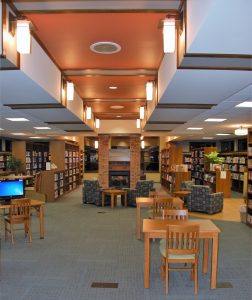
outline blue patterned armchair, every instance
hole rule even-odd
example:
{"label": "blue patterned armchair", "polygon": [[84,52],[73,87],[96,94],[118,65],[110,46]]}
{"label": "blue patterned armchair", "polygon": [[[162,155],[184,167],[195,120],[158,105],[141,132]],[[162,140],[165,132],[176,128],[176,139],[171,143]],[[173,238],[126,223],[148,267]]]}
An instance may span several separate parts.
{"label": "blue patterned armchair", "polygon": [[187,206],[189,211],[195,211],[204,212],[210,214],[221,212],[223,208],[223,202],[224,194],[221,192],[215,193],[211,193],[211,190],[209,186],[197,185],[192,185],[192,191],[187,200]]}
{"label": "blue patterned armchair", "polygon": [[[180,186],[181,191],[191,191],[192,189],[192,185],[194,185],[194,181],[182,181],[181,184],[181,188]],[[188,200],[188,196],[185,196],[183,199],[185,204],[186,204]]]}
{"label": "blue patterned armchair", "polygon": [[83,204],[85,203],[90,204],[101,205],[102,199],[102,189],[99,184],[98,180],[84,180],[83,183]]}
{"label": "blue patterned armchair", "polygon": [[149,192],[155,190],[154,187],[154,182],[151,180],[138,180],[136,184],[136,185],[135,189],[129,189],[127,193],[127,205],[130,206],[136,206],[136,198],[139,197],[149,197]]}

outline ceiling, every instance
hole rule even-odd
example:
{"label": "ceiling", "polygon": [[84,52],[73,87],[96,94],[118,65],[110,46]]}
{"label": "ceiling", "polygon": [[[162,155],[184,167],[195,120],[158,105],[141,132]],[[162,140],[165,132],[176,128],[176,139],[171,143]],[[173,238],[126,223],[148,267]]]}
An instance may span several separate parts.
{"label": "ceiling", "polygon": [[[164,57],[162,43],[162,31],[159,26],[160,20],[164,19],[168,13],[176,14],[181,4],[181,0],[161,1],[40,1],[29,1],[15,0],[14,4],[20,13],[32,21],[35,36],[67,80],[73,81],[76,90],[85,105],[91,106],[95,117],[104,120],[136,120],[139,116],[139,108],[146,105],[145,84],[149,80],[158,82],[158,105],[148,117],[147,121],[142,133],[157,135],[164,134],[178,136],[182,139],[200,139],[205,136],[213,136],[220,131],[233,134],[233,128],[243,124],[252,128],[252,109],[238,109],[234,106],[244,100],[252,99],[251,76],[246,72],[232,72],[225,70],[178,70],[171,61],[172,55]],[[25,115],[32,116],[32,122],[41,126],[54,121],[51,133],[58,135],[76,134],[91,130],[84,124],[79,124],[77,118],[65,109],[54,109],[34,110],[30,109],[12,110],[6,107],[1,107],[2,115]],[[54,103],[53,99],[38,87],[34,87],[34,93],[28,93],[23,84],[27,78],[23,78],[17,81],[26,98],[26,103]],[[90,47],[94,42],[113,41],[121,46],[121,50],[113,54],[100,54],[92,52]],[[4,96],[8,103],[17,103],[18,95],[15,95],[15,90],[11,89]],[[227,121],[220,124],[203,122],[207,117],[227,117]],[[1,119],[0,127],[8,128],[7,134],[14,130],[16,125]],[[161,78],[165,78],[164,72],[168,73],[174,69],[168,85],[160,83]],[[188,126],[195,127],[204,127],[202,132],[187,132]],[[12,70],[7,76],[22,76]],[[28,131],[27,125],[20,125],[19,130]],[[201,107],[190,107],[191,104],[204,105]],[[5,75],[6,84],[6,88],[10,84]],[[111,85],[117,89],[110,89]],[[182,103],[182,107],[175,106]],[[172,109],[171,104],[176,104]]]}

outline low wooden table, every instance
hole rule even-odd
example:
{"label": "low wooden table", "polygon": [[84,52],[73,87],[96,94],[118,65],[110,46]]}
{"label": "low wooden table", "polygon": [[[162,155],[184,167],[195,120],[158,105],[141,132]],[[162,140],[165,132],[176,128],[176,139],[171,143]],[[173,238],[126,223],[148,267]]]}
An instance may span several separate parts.
{"label": "low wooden table", "polygon": [[119,195],[124,196],[124,207],[127,207],[127,190],[111,189],[106,189],[102,190],[102,207],[104,207],[104,203],[105,195],[110,195],[111,199],[111,208],[113,208],[117,201],[117,196]]}
{"label": "low wooden table", "polygon": [[183,200],[185,199],[183,198],[187,196],[192,193],[190,192],[192,191],[175,191],[177,192],[173,192],[173,194],[175,197],[179,197]]}
{"label": "low wooden table", "polygon": [[[140,239],[141,227],[141,210],[140,212],[141,207],[147,207],[149,208],[153,206],[153,204],[154,198],[150,197],[137,197],[136,200],[136,223],[137,239]],[[183,209],[183,200],[182,200],[179,198],[173,198],[173,203],[175,208],[178,209]]]}

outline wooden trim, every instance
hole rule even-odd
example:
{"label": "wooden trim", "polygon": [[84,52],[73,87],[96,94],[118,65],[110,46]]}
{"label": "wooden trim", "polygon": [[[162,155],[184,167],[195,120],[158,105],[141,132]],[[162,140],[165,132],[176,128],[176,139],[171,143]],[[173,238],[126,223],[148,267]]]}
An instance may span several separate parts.
{"label": "wooden trim", "polygon": [[71,121],[67,122],[69,121],[62,122],[64,121],[59,122],[55,122],[45,121],[45,123],[53,125],[82,125],[84,124],[85,126],[85,123],[80,121]]}
{"label": "wooden trim", "polygon": [[83,101],[87,103],[92,102],[96,102],[100,103],[107,102],[120,102],[118,101],[127,102],[136,102],[141,104],[141,102],[144,102],[144,104],[146,100],[145,98],[137,99],[131,98],[133,99],[125,98],[114,98],[110,99],[106,98],[82,98]]}
{"label": "wooden trim", "polygon": [[69,132],[92,132],[94,131],[90,129],[76,130],[72,129],[74,130],[70,130],[64,129],[64,131]]}
{"label": "wooden trim", "polygon": [[161,129],[155,130],[153,129],[144,129],[144,132],[170,132],[173,130]]}
{"label": "wooden trim", "polygon": [[91,9],[68,9],[62,10],[64,9],[44,10],[21,10],[19,11],[26,15],[33,14],[59,14],[80,13],[164,13],[168,14],[172,16],[176,16],[178,11],[175,9],[147,9],[124,9],[126,10],[120,9],[114,9],[116,10],[110,9],[109,10],[103,9],[93,9],[89,8]]}
{"label": "wooden trim", "polygon": [[20,109],[18,110],[27,109],[53,109],[66,108],[60,104],[48,103],[45,103],[41,104],[5,104],[3,105],[11,108],[14,109]]}
{"label": "wooden trim", "polygon": [[211,109],[212,107],[218,105],[216,104],[204,104],[186,103],[170,103],[166,104],[158,103],[156,107],[156,109]]}
{"label": "wooden trim", "polygon": [[92,69],[81,69],[75,68],[77,69],[62,69],[63,74],[66,76],[90,76],[90,75],[94,76],[98,75],[107,76],[145,76],[149,77],[154,76],[152,77],[157,77],[158,73],[157,69],[106,69],[96,69],[98,68]]}

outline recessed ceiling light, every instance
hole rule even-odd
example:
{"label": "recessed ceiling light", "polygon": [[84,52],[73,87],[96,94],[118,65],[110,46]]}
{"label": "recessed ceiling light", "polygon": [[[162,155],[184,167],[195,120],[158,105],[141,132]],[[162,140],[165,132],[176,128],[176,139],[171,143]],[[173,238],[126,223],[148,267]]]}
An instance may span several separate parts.
{"label": "recessed ceiling light", "polygon": [[39,139],[43,138],[38,136],[35,136],[31,137],[28,138],[32,139]]}
{"label": "recessed ceiling light", "polygon": [[99,41],[101,42],[96,42],[91,45],[90,47],[91,51],[92,51],[99,54],[113,54],[121,51],[121,46],[118,44],[114,42],[108,41]]}
{"label": "recessed ceiling light", "polygon": [[208,122],[222,122],[228,119],[222,118],[209,118],[203,121]]}
{"label": "recessed ceiling light", "polygon": [[222,136],[227,136],[231,134],[228,133],[219,133],[215,135]]}
{"label": "recessed ceiling light", "polygon": [[52,129],[49,127],[34,127],[34,129],[41,130]]}
{"label": "recessed ceiling light", "polygon": [[213,139],[213,137],[202,137],[202,139],[209,140]]}
{"label": "recessed ceiling light", "polygon": [[12,135],[21,136],[25,135],[25,133],[11,133]]}
{"label": "recessed ceiling light", "polygon": [[191,127],[187,128],[187,130],[202,130],[204,128],[196,127]]}
{"label": "recessed ceiling light", "polygon": [[24,118],[6,118],[7,120],[12,121],[18,121],[16,122],[21,121],[19,122],[26,121],[30,121],[28,119]]}
{"label": "recessed ceiling light", "polygon": [[251,108],[252,106],[252,101],[245,101],[239,104],[235,106],[237,107],[247,107]]}
{"label": "recessed ceiling light", "polygon": [[109,89],[114,90],[118,89],[118,87],[116,86],[109,86]]}
{"label": "recessed ceiling light", "polygon": [[120,118],[122,117],[119,115],[115,117]]}
{"label": "recessed ceiling light", "polygon": [[113,105],[109,107],[112,109],[116,109],[114,110],[121,109],[122,109],[126,106],[118,105]]}

